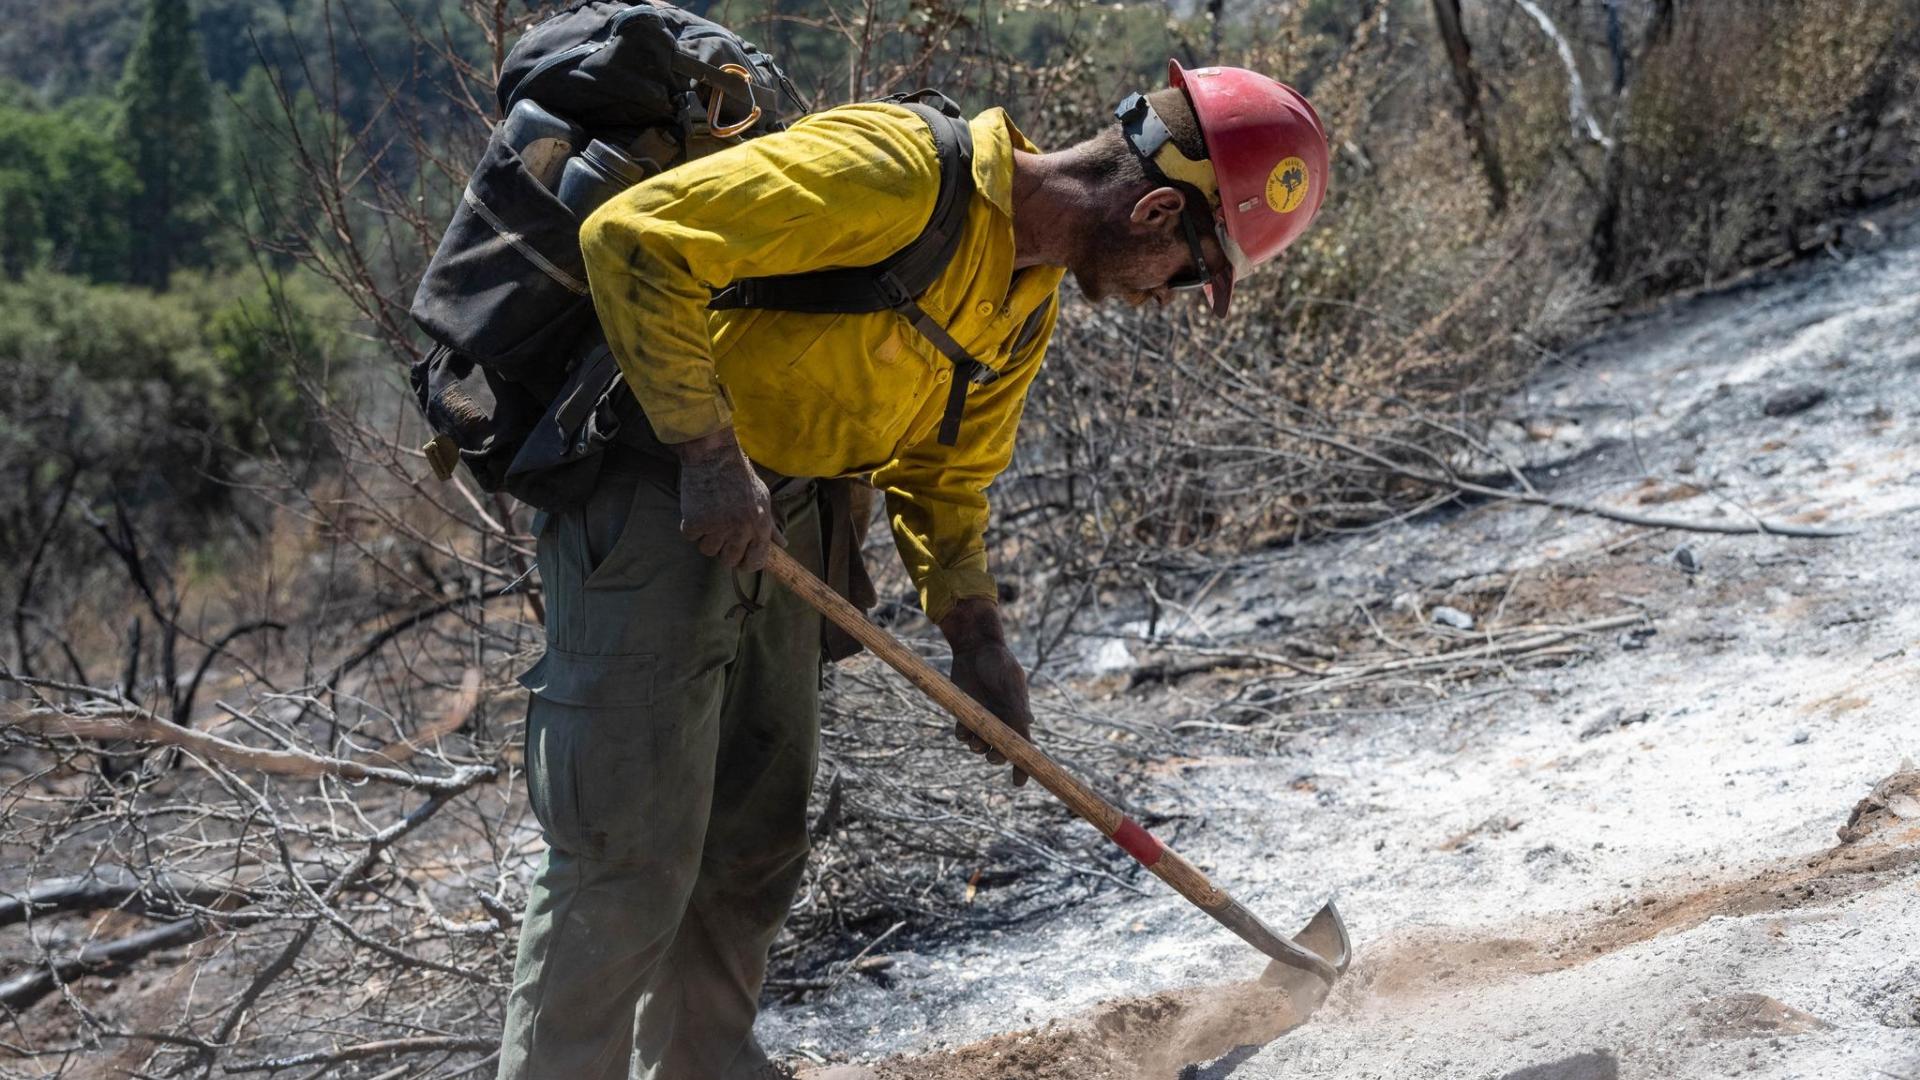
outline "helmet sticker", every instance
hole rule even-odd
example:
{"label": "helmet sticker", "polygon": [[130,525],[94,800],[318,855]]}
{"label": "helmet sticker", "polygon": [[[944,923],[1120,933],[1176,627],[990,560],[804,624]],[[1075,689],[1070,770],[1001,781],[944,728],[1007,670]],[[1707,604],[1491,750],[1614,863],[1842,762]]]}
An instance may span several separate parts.
{"label": "helmet sticker", "polygon": [[1269,175],[1265,189],[1265,197],[1268,204],[1274,211],[1283,214],[1289,213],[1296,209],[1304,202],[1310,187],[1309,171],[1304,161],[1298,156],[1291,156],[1279,162]]}

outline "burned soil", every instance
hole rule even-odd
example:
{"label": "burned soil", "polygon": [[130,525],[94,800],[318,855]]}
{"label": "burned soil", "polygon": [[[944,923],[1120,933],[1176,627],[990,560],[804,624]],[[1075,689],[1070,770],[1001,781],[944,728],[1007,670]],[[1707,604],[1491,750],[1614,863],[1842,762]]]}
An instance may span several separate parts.
{"label": "burned soil", "polygon": [[[1086,708],[1166,727],[1182,737],[1182,755],[1142,769],[1148,792],[1134,808],[1275,925],[1290,925],[1336,894],[1355,936],[1356,966],[1307,1024],[1253,983],[1263,959],[1153,883],[1001,932],[891,953],[888,985],[858,979],[767,1016],[761,1037],[827,1059],[872,1061],[888,1078],[1344,1078],[1536,1080],[1920,1076],[1920,796],[1913,703],[1920,698],[1920,541],[1920,338],[1920,227],[1911,216],[1890,215],[1852,229],[1853,248],[1630,318],[1550,364],[1508,406],[1502,449],[1556,498],[1719,525],[1763,518],[1846,530],[1832,539],[1702,533],[1490,500],[1391,529],[1246,556],[1189,604],[1173,632],[1122,615],[1089,641],[1076,685]],[[1288,638],[1331,645],[1331,662],[1289,647]],[[1332,686],[1339,665],[1364,674]]]}

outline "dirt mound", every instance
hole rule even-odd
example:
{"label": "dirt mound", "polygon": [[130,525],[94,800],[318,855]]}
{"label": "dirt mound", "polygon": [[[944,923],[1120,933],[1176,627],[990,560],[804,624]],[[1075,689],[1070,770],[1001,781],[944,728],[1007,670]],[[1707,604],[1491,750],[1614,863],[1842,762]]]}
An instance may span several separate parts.
{"label": "dirt mound", "polygon": [[1297,1010],[1286,992],[1254,981],[1178,990],[1106,1003],[1089,1014],[1033,1030],[1000,1035],[980,1043],[947,1052],[885,1062],[877,1068],[884,1080],[1172,1080],[1190,1065],[1211,1062],[1240,1048],[1264,1045],[1298,1025]]}
{"label": "dirt mound", "polygon": [[1878,833],[1883,840],[1896,844],[1920,841],[1920,769],[1904,769],[1880,781],[1869,794],[1854,807],[1847,822],[1837,833],[1842,844],[1852,844]]}

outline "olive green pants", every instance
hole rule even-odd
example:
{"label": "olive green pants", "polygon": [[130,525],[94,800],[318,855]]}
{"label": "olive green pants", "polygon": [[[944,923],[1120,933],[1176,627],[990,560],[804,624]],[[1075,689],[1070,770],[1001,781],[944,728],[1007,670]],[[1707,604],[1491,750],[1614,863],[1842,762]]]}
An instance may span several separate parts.
{"label": "olive green pants", "polygon": [[[660,476],[606,475],[587,506],[553,515],[541,530],[537,549],[546,605],[547,653],[520,681],[531,691],[526,734],[526,770],[530,801],[550,847],[528,901],[502,1039],[499,1078],[510,1080],[739,1080],[767,1061],[750,1034],[770,948],[798,886],[808,850],[805,813],[817,757],[820,617],[770,576],[725,570],[680,535],[678,495]],[[775,502],[791,555],[817,572],[821,561],[819,521],[813,494],[805,489]]]}

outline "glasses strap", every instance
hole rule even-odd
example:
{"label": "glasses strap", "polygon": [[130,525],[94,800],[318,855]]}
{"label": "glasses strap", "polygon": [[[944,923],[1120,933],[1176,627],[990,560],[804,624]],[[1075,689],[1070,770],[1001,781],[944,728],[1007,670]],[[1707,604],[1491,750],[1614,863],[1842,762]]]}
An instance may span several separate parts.
{"label": "glasses strap", "polygon": [[1196,214],[1207,213],[1207,225],[1212,226],[1208,197],[1191,183],[1171,178],[1156,164],[1155,155],[1172,140],[1172,133],[1152,107],[1145,94],[1136,91],[1128,95],[1115,109],[1115,117],[1120,123],[1125,141],[1139,159],[1149,179],[1158,185],[1174,187],[1186,197],[1180,220],[1201,281],[1209,280],[1211,272],[1205,261],[1194,219]]}

